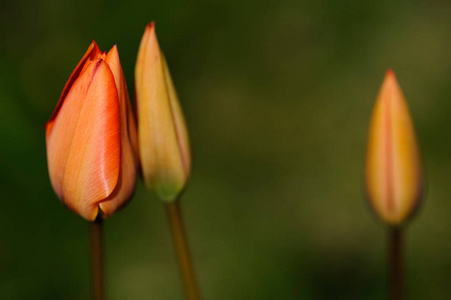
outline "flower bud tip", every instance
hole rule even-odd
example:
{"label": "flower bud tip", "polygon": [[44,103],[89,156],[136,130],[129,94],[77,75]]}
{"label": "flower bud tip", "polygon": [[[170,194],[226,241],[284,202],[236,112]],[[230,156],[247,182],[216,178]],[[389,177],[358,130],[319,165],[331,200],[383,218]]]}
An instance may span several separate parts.
{"label": "flower bud tip", "polygon": [[153,22],[148,23],[147,27],[146,25],[147,29],[151,29],[155,27],[155,21],[151,21]]}
{"label": "flower bud tip", "polygon": [[391,76],[395,76],[394,71],[392,69],[388,68],[386,71],[386,77]]}

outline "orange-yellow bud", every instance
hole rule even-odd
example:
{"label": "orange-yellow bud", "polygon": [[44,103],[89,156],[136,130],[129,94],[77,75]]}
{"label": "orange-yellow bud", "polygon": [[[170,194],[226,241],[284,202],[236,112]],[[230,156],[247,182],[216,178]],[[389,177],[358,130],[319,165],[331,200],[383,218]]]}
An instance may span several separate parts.
{"label": "orange-yellow bud", "polygon": [[421,197],[423,183],[421,161],[414,130],[407,105],[393,71],[388,70],[378,96],[373,112],[369,133],[366,167],[366,188],[370,204],[378,216],[385,222],[392,226],[399,226],[412,215],[418,206]]}
{"label": "orange-yellow bud", "polygon": [[99,214],[103,217],[108,217],[127,203],[134,190],[138,165],[137,140],[136,124],[132,112],[124,76],[122,71],[116,45],[107,54],[101,52],[94,40],[67,82],[60,99],[52,116],[46,125],[46,139],[49,174],[54,191],[65,206],[92,222]]}
{"label": "orange-yellow bud", "polygon": [[159,47],[155,31],[154,23],[150,23],[146,28],[140,46],[135,71],[136,98],[137,102],[139,142],[140,157],[143,175],[146,186],[150,189],[155,190],[161,199],[168,202],[174,201],[186,185],[190,173],[191,161],[188,135],[184,118],[165,59]]}

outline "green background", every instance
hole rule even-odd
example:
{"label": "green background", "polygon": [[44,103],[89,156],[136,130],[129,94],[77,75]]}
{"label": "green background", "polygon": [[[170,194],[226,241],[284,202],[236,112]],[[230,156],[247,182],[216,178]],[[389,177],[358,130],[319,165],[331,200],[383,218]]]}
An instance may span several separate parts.
{"label": "green background", "polygon": [[[88,226],[86,221],[63,207],[52,190],[47,171],[44,125],[52,113],[66,80],[94,38],[104,52],[117,43],[129,89],[133,98],[134,66],[140,40],[146,24],[154,19],[161,48],[165,53],[186,116],[191,138],[194,165],[191,180],[181,202],[200,284],[205,299],[378,299],[385,297],[386,229],[370,211],[364,198],[363,173],[369,117],[386,69],[393,68],[409,103],[423,153],[427,182],[427,193],[419,213],[406,229],[406,288],[409,299],[446,299],[451,293],[451,141],[451,3],[444,1],[309,1],[87,1],[68,2],[59,0],[23,1],[3,0],[0,4],[0,177],[1,196],[0,221],[0,294],[2,299],[85,299],[89,297]],[[128,206],[105,222],[108,299],[183,299],[163,204],[139,182],[133,199]]]}

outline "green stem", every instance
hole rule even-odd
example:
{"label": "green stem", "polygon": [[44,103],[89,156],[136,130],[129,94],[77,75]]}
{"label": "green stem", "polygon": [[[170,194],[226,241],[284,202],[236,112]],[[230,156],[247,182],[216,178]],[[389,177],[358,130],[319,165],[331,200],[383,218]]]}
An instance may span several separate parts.
{"label": "green stem", "polygon": [[185,290],[187,299],[192,300],[196,300],[200,299],[199,292],[192,262],[189,251],[186,235],[178,201],[174,201],[166,204],[166,208],[176,253],[178,260],[181,277]]}
{"label": "green stem", "polygon": [[90,247],[91,269],[91,291],[93,300],[105,300],[104,268],[103,263],[103,220],[101,217],[97,217],[97,219],[89,224],[90,238]]}
{"label": "green stem", "polygon": [[401,228],[389,228],[389,244],[388,277],[389,299],[394,300],[399,300],[403,299],[403,237],[403,233]]}

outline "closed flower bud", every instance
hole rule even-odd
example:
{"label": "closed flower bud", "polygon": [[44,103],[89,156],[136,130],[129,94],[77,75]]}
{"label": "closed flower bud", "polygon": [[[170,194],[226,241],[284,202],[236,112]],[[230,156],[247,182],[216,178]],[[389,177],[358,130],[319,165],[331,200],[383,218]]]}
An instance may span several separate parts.
{"label": "closed flower bud", "polygon": [[190,172],[191,162],[188,135],[184,118],[165,59],[160,50],[156,36],[154,22],[146,27],[140,46],[135,71],[136,94],[138,118],[139,148],[142,171],[145,183],[148,188],[156,191],[161,199],[168,202],[174,201],[186,185]]}
{"label": "closed flower bud", "polygon": [[52,116],[46,125],[46,139],[49,174],[55,192],[63,204],[86,219],[92,221],[98,216],[107,217],[125,205],[130,198],[134,190],[138,165],[137,138],[136,126],[131,108],[125,80],[120,63],[116,45],[107,54],[101,52],[94,40],[67,82],[60,99]]}
{"label": "closed flower bud", "polygon": [[419,204],[422,192],[423,183],[421,161],[414,130],[407,105],[393,71],[388,70],[378,96],[373,112],[369,133],[366,167],[366,189],[370,204],[378,216],[385,222],[392,226],[399,226],[414,213]]}

